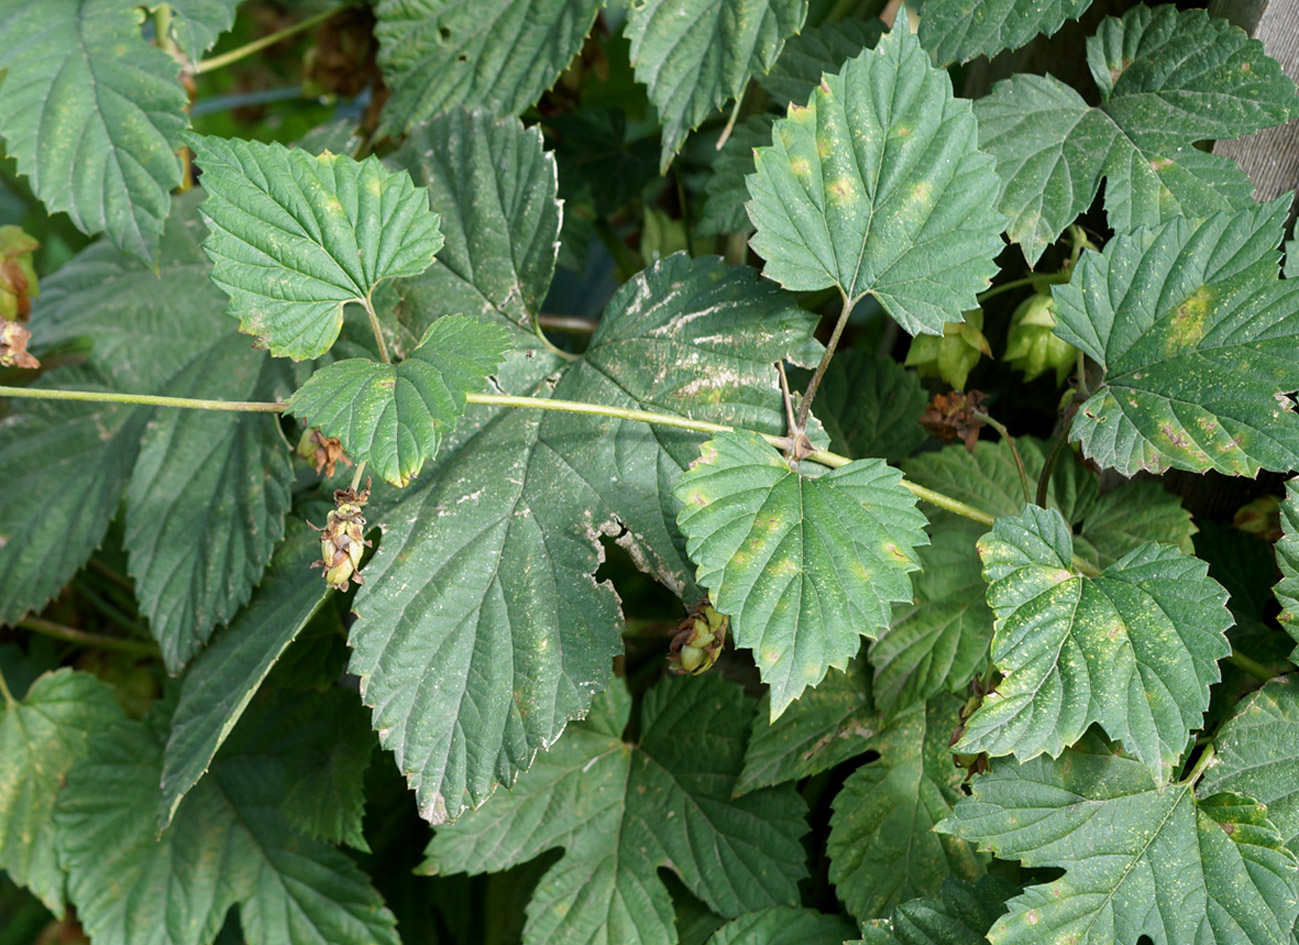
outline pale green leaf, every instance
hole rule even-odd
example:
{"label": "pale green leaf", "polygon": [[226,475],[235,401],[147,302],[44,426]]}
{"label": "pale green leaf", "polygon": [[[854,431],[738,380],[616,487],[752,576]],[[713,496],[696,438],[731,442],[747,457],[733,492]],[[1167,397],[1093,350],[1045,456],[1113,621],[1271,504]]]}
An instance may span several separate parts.
{"label": "pale green leaf", "polygon": [[68,895],[87,934],[99,945],[199,945],[213,941],[231,905],[239,904],[241,924],[250,941],[275,945],[328,941],[337,945],[396,945],[394,920],[365,876],[348,857],[328,845],[293,831],[278,808],[291,782],[288,759],[247,740],[230,757],[221,758],[180,807],[171,826],[158,838],[156,828],[164,733],[155,722],[120,722],[96,738],[88,755],[70,771],[55,814],[59,857],[69,872]]}
{"label": "pale green leaf", "polygon": [[986,875],[974,884],[955,879],[945,882],[936,896],[919,898],[900,904],[888,920],[878,919],[863,923],[861,940],[850,945],[986,945],[985,934],[997,917],[1003,914],[1005,901],[1017,892],[1018,888],[1003,878]]}
{"label": "pale green leaf", "polygon": [[517,115],[532,105],[552,86],[580,49],[602,3],[593,0],[380,0],[376,8],[376,35],[380,44],[379,61],[393,95],[384,108],[381,135],[409,131],[418,122],[460,106],[481,107],[497,115]]}
{"label": "pale green leaf", "polygon": [[953,764],[948,742],[959,720],[960,700],[942,695],[928,704],[918,704],[900,715],[871,739],[867,747],[879,753],[879,759],[857,769],[846,781],[834,800],[827,851],[830,861],[829,877],[849,911],[860,918],[879,916],[906,899],[937,893],[948,877],[976,878],[983,873],[983,860],[966,841],[933,833],[931,828],[950,814],[952,805],[961,797],[964,771]]}
{"label": "pale green leaf", "polygon": [[915,372],[906,370],[892,358],[859,349],[850,349],[836,354],[823,378],[814,409],[830,436],[832,448],[854,458],[878,457],[893,461],[903,460],[925,441],[927,435],[918,422],[925,412],[927,397]]}
{"label": "pale green leaf", "polygon": [[799,698],[774,722],[769,719],[769,695],[764,695],[746,749],[743,768],[734,790],[737,796],[753,790],[814,775],[869,750],[869,742],[882,727],[872,705],[870,677],[865,661],[859,657],[850,662],[845,671],[831,670],[820,684]]}
{"label": "pale green leaf", "polygon": [[[13,624],[30,611],[38,611],[66,584],[100,543],[114,514],[138,454],[148,412],[116,404],[32,400],[0,420],[0,477],[13,499],[0,503],[0,624]],[[94,371],[73,368],[54,375],[61,385],[53,385],[43,378],[36,386],[68,386],[76,389],[111,390]]]}
{"label": "pale green leaf", "polygon": [[632,5],[627,18],[626,34],[631,44],[631,60],[637,80],[645,84],[662,122],[662,148],[659,170],[665,170],[691,130],[724,103],[741,95],[752,75],[767,72],[775,62],[786,40],[800,31],[807,13],[807,0],[646,0]]}
{"label": "pale green leaf", "polygon": [[915,497],[901,485],[901,475],[881,460],[860,460],[812,479],[790,468],[780,453],[750,432],[721,433],[704,445],[700,458],[673,491],[683,506],[676,521],[688,540],[687,550],[698,567],[695,579],[710,591],[716,609],[731,616],[735,645],[752,650],[763,679],[770,686],[772,718],[779,716],[807,687],[817,685],[830,667],[843,669],[858,650],[862,635],[874,639],[887,624],[891,603],[911,597],[909,571],[916,570],[915,547],[926,542],[923,516],[915,507]]}
{"label": "pale green leaf", "polygon": [[1020,765],[994,760],[990,772],[972,780],[973,796],[962,800],[939,829],[978,843],[1002,859],[1019,859],[1027,867],[1058,867],[1066,872],[1056,881],[1031,887],[1008,903],[1009,913],[995,923],[987,936],[994,945],[1038,945],[1045,941],[1073,941],[1079,945],[1136,944],[1144,934],[1156,945],[1292,945],[1292,927],[1299,912],[1298,866],[1259,803],[1235,794],[1196,795],[1189,783],[1159,784],[1141,762],[1119,756],[1098,739],[1090,737],[1056,761],[1041,756]]}
{"label": "pale green leaf", "polygon": [[304,522],[293,518],[288,525],[288,533],[251,602],[193,662],[184,676],[164,754],[159,827],[166,828],[184,796],[201,778],[280,655],[284,652],[324,599],[326,588],[318,573],[308,569],[320,553],[319,537]]}
{"label": "pale green leaf", "polygon": [[1299,285],[1277,279],[1278,253],[1289,196],[1267,205],[1193,222],[1180,218],[1157,228],[1111,239],[1103,253],[1085,251],[1068,285],[1054,288],[1056,334],[1082,350],[1105,370],[1103,381],[1077,412],[1070,433],[1095,462],[1129,476],[1140,470],[1160,472],[1171,467],[1197,472],[1213,469],[1226,474],[1254,476],[1261,467],[1279,470],[1299,468],[1299,421],[1288,395],[1299,387]]}
{"label": "pale green leaf", "polygon": [[842,945],[846,937],[852,933],[852,927],[842,918],[805,908],[773,907],[762,911],[750,913],[735,919],[718,929],[707,941],[707,945]]}
{"label": "pale green leaf", "polygon": [[[1280,507],[1280,512],[1283,535],[1275,544],[1276,559],[1282,578],[1275,586],[1274,593],[1282,609],[1278,620],[1294,640],[1299,644],[1299,481],[1292,480],[1286,483],[1286,496]],[[1299,661],[1299,645],[1291,655],[1292,661]]]}
{"label": "pale green leaf", "polygon": [[39,676],[19,703],[0,706],[0,775],[0,866],[16,884],[29,888],[56,916],[63,913],[65,877],[56,860],[52,819],[55,801],[67,771],[85,754],[101,730],[122,716],[110,687],[93,676],[64,668]]}
{"label": "pale green leaf", "polygon": [[173,15],[172,32],[180,48],[193,62],[214,46],[219,36],[231,28],[234,22],[236,8],[242,0],[169,0]]}
{"label": "pale green leaf", "polygon": [[229,313],[240,320],[240,331],[256,336],[275,355],[302,360],[324,354],[338,337],[346,303],[367,304],[377,283],[388,278],[423,273],[442,244],[438,215],[429,209],[427,193],[414,186],[405,172],[387,172],[376,156],[359,163],[346,156],[327,154],[314,157],[304,151],[273,144],[188,134],[184,140],[194,148],[207,198],[200,207],[211,233],[202,246],[213,261],[212,280],[230,296]]}
{"label": "pale green leaf", "polygon": [[1207,565],[1169,545],[1143,544],[1091,578],[1073,569],[1069,526],[1058,513],[1030,506],[1018,517],[1001,517],[979,544],[990,605],[997,616],[991,658],[1004,677],[969,720],[958,751],[1000,755],[1013,753],[1023,761],[1045,752],[1056,757],[1095,721],[1159,779],[1182,757],[1189,732],[1199,727],[1209,701],[1209,686],[1220,678],[1217,661],[1231,652],[1224,633],[1232,624],[1223,588],[1207,576]]}
{"label": "pale green leaf", "polygon": [[1299,678],[1292,674],[1271,681],[1239,703],[1214,739],[1217,755],[1215,763],[1206,770],[1199,793],[1205,794],[1221,791],[1237,792],[1256,799],[1266,807],[1268,818],[1277,828],[1283,841],[1291,851],[1299,855]]}
{"label": "pale green leaf", "polygon": [[712,677],[666,679],[644,696],[637,745],[621,741],[630,712],[630,697],[619,682],[597,699],[587,720],[574,726],[508,791],[500,790],[482,808],[435,832],[424,869],[438,873],[499,871],[558,847],[566,851],[539,882],[528,908],[524,945],[577,942],[673,945],[676,941],[672,903],[655,870],[670,868],[693,894],[726,918],[799,900],[796,883],[805,873],[800,837],[806,830],[804,805],[790,785],[730,798],[756,706],[734,686]]}
{"label": "pale green leaf", "polygon": [[1108,17],[1087,44],[1089,65],[1101,92],[1101,105],[1092,108],[1075,90],[1051,76],[1020,75],[999,83],[974,106],[979,122],[979,146],[995,156],[1003,185],[997,208],[1010,217],[1007,235],[1021,245],[1030,264],[1093,201],[1104,177],[1110,225],[1120,232],[1161,223],[1181,215],[1191,216],[1252,206],[1250,182],[1231,160],[1193,148],[1195,141],[1233,138],[1284,122],[1296,110],[1295,86],[1263,51],[1263,45],[1223,19],[1210,18],[1203,10],[1179,11],[1174,5],[1137,6],[1119,19]]}
{"label": "pale green leaf", "polygon": [[543,149],[540,131],[512,118],[497,121],[485,112],[456,110],[415,127],[390,162],[408,171],[418,186],[427,188],[432,207],[440,214],[445,243],[433,265],[419,276],[385,282],[376,294],[376,306],[393,311],[397,322],[394,352],[404,354],[416,345],[432,320],[444,314],[474,315],[487,320],[501,318],[517,326],[531,328],[554,274],[561,221],[561,206],[557,197],[557,171],[554,156]]}
{"label": "pale green leaf", "polygon": [[817,290],[837,286],[851,302],[870,294],[910,333],[942,334],[942,324],[961,320],[961,312],[977,307],[976,297],[996,272],[1004,220],[993,207],[1000,184],[991,158],[976,150],[977,126],[968,102],[954,97],[948,74],[931,66],[928,57],[907,29],[887,34],[874,49],[848,61],[839,73],[825,76],[806,106],[791,106],[787,117],[775,122],[772,146],[756,151],[756,173],[748,178],[749,214],[757,230],[751,245],[765,261],[765,275],[792,290]]}
{"label": "pale green leaf", "polygon": [[288,412],[319,428],[325,436],[337,437],[352,460],[367,463],[376,474],[396,486],[405,486],[438,451],[445,431],[453,430],[465,407],[465,394],[481,392],[487,376],[494,371],[513,339],[502,327],[464,316],[449,316],[436,320],[410,355],[395,365],[363,359],[352,359],[332,363],[316,373],[290,398]]}
{"label": "pale green leaf", "polygon": [[50,212],[66,211],[76,226],[88,235],[105,231],[116,246],[152,263],[170,206],[170,191],[181,183],[181,168],[175,152],[179,134],[186,125],[186,94],[178,79],[178,65],[169,55],[143,40],[136,6],[116,0],[3,0],[0,4],[0,132],[6,140],[6,150]]}
{"label": "pale green leaf", "polygon": [[[294,473],[282,435],[273,416],[229,411],[172,410],[157,412],[147,431],[128,487],[125,541],[141,610],[149,615],[150,634],[159,642],[168,671],[177,672],[207,641],[215,624],[226,624],[249,598],[284,531]],[[191,363],[164,390],[169,396],[270,401],[282,379],[282,366],[249,347],[247,340],[232,334]]]}
{"label": "pale green leaf", "polygon": [[939,65],[968,61],[982,55],[990,58],[1003,50],[1014,49],[1024,45],[1038,35],[1052,35],[1069,19],[1077,19],[1091,4],[1092,0],[956,0],[925,0],[920,17],[919,35],[921,43]]}

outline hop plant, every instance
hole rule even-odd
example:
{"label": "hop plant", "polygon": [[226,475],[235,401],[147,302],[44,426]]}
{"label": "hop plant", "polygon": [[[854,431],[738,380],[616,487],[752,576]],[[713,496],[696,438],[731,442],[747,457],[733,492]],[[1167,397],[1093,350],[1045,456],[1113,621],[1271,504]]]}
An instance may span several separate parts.
{"label": "hop plant", "polygon": [[349,590],[349,580],[359,585],[364,583],[358,567],[365,548],[373,545],[363,537],[366,523],[362,510],[369,498],[370,484],[368,479],[366,488],[358,493],[352,489],[339,490],[334,493],[336,508],[328,513],[326,527],[315,529],[320,532],[321,559],[313,563],[312,567],[322,567],[327,585],[342,591]]}
{"label": "hop plant", "polygon": [[336,464],[340,461],[350,468],[353,464],[352,460],[346,456],[339,439],[334,437],[325,437],[318,428],[310,427],[303,432],[296,448],[297,455],[310,463],[317,473],[321,473],[326,477],[331,477],[335,474]]}
{"label": "hop plant", "polygon": [[1035,293],[1019,305],[1013,314],[1004,357],[1011,365],[1024,374],[1027,381],[1032,381],[1048,370],[1054,369],[1057,385],[1063,384],[1079,353],[1075,347],[1056,336],[1052,330],[1056,323],[1053,312],[1053,299],[1048,295]]}
{"label": "hop plant", "polygon": [[915,366],[921,376],[939,376],[956,390],[964,389],[968,375],[983,355],[991,357],[991,349],[983,333],[983,311],[976,309],[965,313],[965,321],[944,324],[943,336],[919,335],[913,339],[905,361],[905,366]]}
{"label": "hop plant", "polygon": [[30,314],[31,300],[39,296],[39,285],[33,262],[33,252],[40,247],[40,243],[16,225],[0,226],[0,319],[26,321]]}

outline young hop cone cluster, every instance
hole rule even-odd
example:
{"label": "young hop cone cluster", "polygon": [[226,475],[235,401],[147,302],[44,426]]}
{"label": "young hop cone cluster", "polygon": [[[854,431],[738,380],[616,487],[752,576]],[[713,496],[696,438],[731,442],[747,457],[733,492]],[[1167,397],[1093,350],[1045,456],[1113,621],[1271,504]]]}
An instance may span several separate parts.
{"label": "young hop cone cluster", "polygon": [[349,590],[349,579],[359,585],[364,583],[358,567],[365,549],[373,544],[363,538],[366,520],[361,510],[369,499],[371,481],[367,480],[366,488],[359,493],[350,488],[336,491],[334,495],[336,509],[329,512],[326,526],[322,529],[312,525],[320,534],[321,560],[314,562],[311,567],[322,567],[327,584],[341,591]]}
{"label": "young hop cone cluster", "polygon": [[31,300],[39,294],[38,280],[33,264],[33,253],[41,245],[15,225],[0,226],[0,366],[35,369],[40,366],[39,361],[26,350],[31,336],[30,332],[22,323],[30,316]]}
{"label": "young hop cone cluster", "polygon": [[983,321],[983,310],[975,309],[965,313],[963,322],[945,323],[942,337],[924,334],[918,335],[913,339],[905,361],[905,366],[915,366],[921,376],[938,376],[957,390],[963,390],[969,373],[984,355],[991,357],[991,347],[982,333]]}
{"label": "young hop cone cluster", "polygon": [[719,613],[710,605],[705,603],[686,617],[679,626],[669,648],[669,660],[676,664],[675,669],[682,674],[699,675],[713,667],[721,653],[729,626],[729,616]]}
{"label": "young hop cone cluster", "polygon": [[1074,346],[1056,336],[1052,330],[1056,323],[1053,313],[1053,301],[1050,295],[1035,293],[1019,305],[1012,316],[1004,357],[1014,367],[1025,375],[1026,381],[1032,381],[1048,370],[1054,370],[1057,386],[1061,386],[1075,364],[1078,352]]}
{"label": "young hop cone cluster", "polygon": [[334,437],[325,437],[318,428],[310,427],[303,432],[296,449],[297,455],[310,463],[317,473],[321,473],[326,477],[331,477],[335,474],[336,464],[340,461],[350,468],[354,462],[344,453],[340,440]]}

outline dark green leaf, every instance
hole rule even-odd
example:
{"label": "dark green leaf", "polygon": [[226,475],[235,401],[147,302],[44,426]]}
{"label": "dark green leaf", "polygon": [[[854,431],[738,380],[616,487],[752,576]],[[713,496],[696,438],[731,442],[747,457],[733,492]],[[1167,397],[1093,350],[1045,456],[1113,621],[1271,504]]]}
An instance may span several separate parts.
{"label": "dark green leaf", "polygon": [[0,867],[17,883],[28,888],[56,915],[63,913],[65,877],[56,860],[53,824],[54,804],[67,771],[87,752],[100,731],[123,715],[108,686],[94,677],[64,668],[40,676],[19,703],[0,706],[0,810]]}
{"label": "dark green leaf", "polygon": [[1001,517],[979,544],[990,605],[997,616],[991,656],[1004,677],[971,718],[956,750],[1031,759],[1044,751],[1056,757],[1095,721],[1160,780],[1186,749],[1188,731],[1198,728],[1208,705],[1209,686],[1220,678],[1217,661],[1231,652],[1224,633],[1232,621],[1226,609],[1226,592],[1206,575],[1207,565],[1171,546],[1146,543],[1091,578],[1074,570],[1069,526],[1058,513],[1028,505],[1019,517]]}
{"label": "dark green leaf", "polygon": [[908,29],[886,35],[875,49],[848,61],[839,73],[825,76],[806,106],[791,106],[787,118],[776,121],[772,146],[756,151],[756,173],[746,180],[752,197],[747,209],[757,231],[751,245],[765,260],[765,275],[790,289],[811,290],[838,287],[851,302],[870,294],[910,333],[941,334],[944,323],[960,320],[960,312],[977,307],[975,296],[998,270],[992,259],[1000,252],[1003,220],[994,208],[999,183],[992,159],[974,149],[978,130],[968,102],[955,98],[947,74],[935,68]]}
{"label": "dark green leaf", "polygon": [[89,235],[105,231],[116,246],[152,263],[170,206],[170,191],[181,183],[181,168],[175,152],[179,134],[186,125],[186,95],[178,79],[178,65],[168,54],[142,40],[136,6],[116,0],[5,0],[0,5],[0,74],[4,108],[0,110],[0,133],[6,138],[7,149],[49,212],[66,211],[78,228]]}
{"label": "dark green leaf", "polygon": [[166,746],[161,782],[163,794],[159,818],[160,828],[167,827],[183,797],[202,778],[218,748],[225,741],[274,664],[322,602],[326,589],[318,574],[308,570],[313,560],[319,557],[319,538],[304,522],[294,519],[289,522],[288,534],[252,601],[223,632],[196,658],[183,679]]}
{"label": "dark green leaf", "polygon": [[968,61],[982,55],[990,57],[1006,49],[1015,49],[1026,44],[1037,35],[1052,35],[1069,19],[1078,18],[1091,4],[1092,0],[958,0],[926,0],[922,9],[919,32],[920,41],[939,65]]}
{"label": "dark green leaf", "polygon": [[769,694],[763,697],[746,750],[743,768],[734,790],[737,796],[752,790],[806,777],[821,772],[870,749],[870,740],[877,734],[881,724],[873,710],[869,672],[864,660],[858,658],[851,661],[845,671],[831,670],[820,684],[800,697],[774,722],[769,719]]}
{"label": "dark green leaf", "polygon": [[[149,615],[150,632],[160,644],[167,669],[176,673],[207,641],[215,624],[226,624],[249,598],[284,531],[293,473],[285,442],[273,415],[229,411],[171,410],[157,413],[146,434],[127,490],[126,543],[141,610]],[[168,395],[202,398],[252,400],[270,400],[283,376],[282,366],[250,348],[246,339],[231,335],[207,351],[166,386]]]}
{"label": "dark green leaf", "polygon": [[964,771],[953,764],[948,742],[958,721],[959,699],[942,695],[929,703],[913,706],[872,737],[866,747],[879,753],[879,759],[854,771],[835,798],[827,851],[831,861],[829,876],[850,913],[863,918],[881,915],[907,899],[937,893],[950,876],[976,879],[983,871],[983,861],[965,841],[933,834],[931,828],[950,814],[952,805],[961,796]]}
{"label": "dark green leaf", "polygon": [[817,685],[830,667],[844,669],[859,647],[861,635],[874,639],[887,624],[890,603],[911,597],[909,571],[916,570],[915,547],[926,542],[923,516],[915,507],[915,497],[901,485],[901,475],[881,460],[860,460],[813,479],[792,470],[781,455],[753,433],[721,433],[704,445],[700,458],[673,491],[683,506],[677,517],[691,558],[698,566],[696,580],[710,591],[716,610],[731,616],[735,645],[752,650],[764,681],[770,685],[772,718],[779,716],[807,687]]}
{"label": "dark green leaf", "polygon": [[289,412],[321,430],[325,436],[339,438],[345,451],[354,461],[368,463],[375,473],[393,485],[404,486],[421,471],[425,461],[436,456],[445,431],[453,430],[465,407],[465,394],[481,392],[487,376],[496,368],[513,339],[502,327],[465,316],[448,316],[435,321],[410,355],[395,365],[358,358],[332,363],[316,373],[290,399]]}
{"label": "dark green leaf", "polygon": [[409,131],[416,123],[460,106],[485,108],[495,115],[517,115],[538,101],[544,91],[551,87],[579,50],[601,4],[596,0],[380,0],[375,10],[378,21],[375,32],[380,44],[379,60],[393,93],[384,110],[380,135]]}
{"label": "dark green leaf", "polygon": [[[1274,593],[1283,610],[1277,619],[1294,640],[1299,644],[1299,481],[1292,480],[1286,483],[1286,496],[1280,507],[1280,512],[1283,532],[1275,547],[1277,561],[1282,577],[1276,585]],[[1291,656],[1292,661],[1299,661],[1299,645]]]}
{"label": "dark green leaf", "polygon": [[456,110],[415,128],[391,162],[407,170],[421,187],[427,187],[432,206],[441,216],[445,244],[431,267],[418,277],[392,280],[376,293],[394,310],[400,328],[394,347],[402,355],[415,346],[435,317],[454,313],[501,319],[529,330],[554,274],[561,217],[554,156],[544,151],[538,129],[527,129],[516,119],[494,120],[488,113]]}
{"label": "dark green leaf", "polygon": [[500,870],[561,846],[566,852],[541,880],[529,904],[525,945],[601,940],[670,945],[676,941],[671,900],[654,871],[665,867],[677,874],[688,889],[721,915],[731,917],[772,906],[798,903],[796,882],[805,872],[799,839],[806,830],[803,805],[791,785],[754,792],[737,800],[730,798],[756,705],[732,685],[713,677],[667,679],[646,694],[641,713],[639,743],[633,746],[621,740],[632,700],[619,683],[597,699],[587,720],[575,726],[508,791],[499,791],[483,808],[436,832],[424,868],[441,873]]}
{"label": "dark green leaf", "polygon": [[164,733],[155,722],[122,722],[97,737],[89,754],[70,771],[55,814],[60,861],[69,870],[68,895],[87,934],[99,945],[196,945],[213,941],[231,905],[239,904],[241,924],[250,941],[279,945],[300,942],[375,945],[398,942],[392,917],[364,875],[341,851],[293,831],[278,809],[290,781],[285,757],[259,753],[246,741],[239,752],[220,760],[181,805],[171,826],[158,838],[156,828]]}
{"label": "dark green leaf", "polygon": [[891,358],[860,349],[840,351],[832,361],[822,381],[815,411],[830,435],[832,448],[854,458],[878,457],[893,461],[903,460],[925,441],[926,435],[919,422],[925,411],[927,397],[915,372],[906,370]]}
{"label": "dark green leaf", "polygon": [[767,72],[775,62],[786,40],[800,31],[807,13],[807,0],[644,0],[630,8],[626,26],[636,78],[647,86],[650,100],[657,108],[663,125],[660,170],[665,170],[691,130],[727,101],[741,96],[751,76]]}
{"label": "dark green leaf", "polygon": [[979,146],[994,155],[1003,185],[997,207],[1011,218],[1006,234],[1021,246],[1030,263],[1093,201],[1103,177],[1107,180],[1105,202],[1111,225],[1120,232],[1161,223],[1181,215],[1195,216],[1252,206],[1250,182],[1231,160],[1192,148],[1198,140],[1232,138],[1284,122],[1296,108],[1295,87],[1258,43],[1224,19],[1212,19],[1202,10],[1179,12],[1175,6],[1136,6],[1119,19],[1108,17],[1087,44],[1089,65],[1101,92],[1102,105],[1093,108],[1073,89],[1051,76],[1019,75],[1000,83],[974,106],[979,122]]}
{"label": "dark green leaf", "polygon": [[850,18],[822,24],[790,38],[769,73],[755,77],[777,106],[785,109],[790,105],[805,105],[814,89],[819,86],[823,73],[838,73],[846,61],[859,55],[863,50],[875,47],[884,32],[884,23],[877,18],[868,20]]}
{"label": "dark green leaf", "polygon": [[438,215],[429,210],[425,193],[413,185],[407,173],[386,171],[376,156],[359,163],[346,156],[327,154],[314,157],[302,149],[290,150],[281,145],[189,134],[185,139],[195,150],[207,196],[201,208],[211,234],[202,245],[213,261],[212,280],[230,296],[229,313],[240,320],[240,331],[254,335],[276,355],[300,360],[321,355],[337,340],[346,303],[368,304],[376,284],[387,278],[418,275],[428,267],[442,244]]}
{"label": "dark green leaf", "polygon": [[1272,680],[1240,703],[1214,739],[1217,754],[1216,763],[1207,769],[1199,792],[1204,795],[1221,791],[1237,792],[1256,799],[1266,807],[1268,819],[1276,826],[1283,841],[1292,852],[1299,854],[1299,677],[1292,675]]}
{"label": "dark green leaf", "polygon": [[1290,945],[1299,902],[1299,867],[1259,804],[1238,794],[1194,795],[1190,783],[1159,784],[1141,762],[1115,755],[1101,740],[1090,737],[1056,761],[1041,756],[1020,765],[995,760],[989,773],[973,779],[973,796],[960,801],[939,829],[980,844],[1003,859],[1019,859],[1027,867],[1056,867],[1066,870],[1061,879],[1031,887],[1008,903],[1010,912],[995,923],[988,936],[993,945],[1075,940],[1082,945],[1117,942],[1133,945],[1145,934],[1157,945],[1197,942],[1206,945]]}
{"label": "dark green leaf", "polygon": [[770,114],[752,115],[739,123],[723,146],[712,166],[712,173],[705,186],[705,200],[701,216],[695,232],[703,237],[750,231],[752,227],[745,206],[749,196],[745,178],[754,171],[754,149],[770,142],[773,120]]}
{"label": "dark green leaf", "polygon": [[985,876],[975,884],[953,879],[943,884],[936,897],[915,899],[901,904],[894,911],[891,920],[873,920],[862,925],[862,940],[852,945],[986,945],[985,934],[997,917],[1004,913],[1004,902],[1019,890],[1001,877]]}
{"label": "dark green leaf", "polygon": [[559,166],[562,191],[570,195],[589,195],[598,214],[611,215],[641,193],[647,184],[657,177],[657,143],[652,139],[627,140],[627,114],[621,108],[583,108],[545,120],[545,127],[559,136],[555,148]]}
{"label": "dark green leaf", "polygon": [[[0,624],[13,624],[28,612],[40,609],[68,582],[102,540],[137,457],[147,413],[122,405],[34,400],[0,420],[0,478],[12,499],[0,503]],[[111,391],[94,372],[74,368],[55,375],[62,384],[81,389]],[[38,386],[57,386],[41,381]]]}
{"label": "dark green leaf", "polygon": [[1199,473],[1211,468],[1226,474],[1254,476],[1260,467],[1283,470],[1299,467],[1299,422],[1288,394],[1299,387],[1299,361],[1294,356],[1299,334],[1299,285],[1277,279],[1277,252],[1290,199],[1286,196],[1270,204],[1193,223],[1180,217],[1160,227],[1109,241],[1103,253],[1085,252],[1068,285],[1054,288],[1057,335],[1081,349],[1105,369],[1104,383],[1078,410],[1070,430],[1088,457],[1125,475],[1174,467]]}
{"label": "dark green leaf", "polygon": [[842,945],[846,937],[852,933],[852,928],[843,918],[804,908],[775,907],[741,916],[718,929],[708,940],[707,945]]}

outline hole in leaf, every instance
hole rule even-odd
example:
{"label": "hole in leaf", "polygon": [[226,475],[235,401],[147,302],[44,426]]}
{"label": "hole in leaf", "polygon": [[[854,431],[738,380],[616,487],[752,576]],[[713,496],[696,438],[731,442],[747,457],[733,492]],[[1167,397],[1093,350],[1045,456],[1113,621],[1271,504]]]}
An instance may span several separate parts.
{"label": "hole in leaf", "polygon": [[440,25],[438,28],[440,38],[444,41],[451,39],[451,31],[446,25]]}

